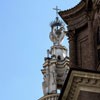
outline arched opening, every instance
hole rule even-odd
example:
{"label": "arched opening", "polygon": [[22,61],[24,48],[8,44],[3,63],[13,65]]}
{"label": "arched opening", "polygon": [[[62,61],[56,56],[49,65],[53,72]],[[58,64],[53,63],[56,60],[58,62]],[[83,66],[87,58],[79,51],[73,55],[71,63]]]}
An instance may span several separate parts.
{"label": "arched opening", "polygon": [[59,54],[57,58],[59,60],[61,60],[61,56]]}

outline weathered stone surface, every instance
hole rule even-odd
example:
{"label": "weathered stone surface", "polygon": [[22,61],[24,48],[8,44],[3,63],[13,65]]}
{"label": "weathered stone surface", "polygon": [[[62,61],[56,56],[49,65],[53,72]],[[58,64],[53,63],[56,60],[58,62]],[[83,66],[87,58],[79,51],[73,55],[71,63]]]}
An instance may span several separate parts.
{"label": "weathered stone surface", "polygon": [[67,34],[69,41],[69,50],[70,60],[69,64],[70,68],[80,69],[75,72],[73,70],[68,76],[66,80],[60,96],[59,99],[60,100],[99,100],[100,98],[100,72],[97,71],[100,71],[100,0],[81,0],[81,1],[79,4],[72,8],[71,9],[59,12],[59,13],[62,18],[66,23],[68,26],[68,30]]}
{"label": "weathered stone surface", "polygon": [[99,100],[100,98],[100,72],[88,71],[90,70],[86,71],[88,70],[71,69],[68,76],[66,80],[61,94],[58,100],[90,100],[90,96],[92,97],[91,100]]}
{"label": "weathered stone surface", "polygon": [[58,100],[59,94],[51,94],[44,96],[38,100]]}
{"label": "weathered stone surface", "polygon": [[[97,37],[97,30],[100,35],[100,0],[93,0],[95,1],[89,0],[81,0],[81,2],[73,8],[68,10],[62,11],[59,13],[62,18],[66,23],[68,26],[68,30],[67,35],[69,38],[69,43],[70,61],[70,67],[76,67],[85,69],[94,70],[100,69],[99,67],[100,59],[100,54],[98,53],[100,50],[100,44],[97,44],[97,40],[99,36],[99,35]],[[99,28],[99,32],[98,30]]]}

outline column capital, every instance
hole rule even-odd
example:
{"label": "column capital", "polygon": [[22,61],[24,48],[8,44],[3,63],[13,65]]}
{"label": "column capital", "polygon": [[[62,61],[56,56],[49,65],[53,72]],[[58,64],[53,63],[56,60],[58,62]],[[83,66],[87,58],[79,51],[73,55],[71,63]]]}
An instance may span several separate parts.
{"label": "column capital", "polygon": [[67,34],[69,41],[73,41],[75,38],[75,30],[69,30]]}

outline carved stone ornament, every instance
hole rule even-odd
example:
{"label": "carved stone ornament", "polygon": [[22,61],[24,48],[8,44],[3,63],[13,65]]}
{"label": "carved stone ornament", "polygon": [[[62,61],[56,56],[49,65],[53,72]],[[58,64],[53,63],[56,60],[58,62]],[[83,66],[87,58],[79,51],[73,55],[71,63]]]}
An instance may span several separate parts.
{"label": "carved stone ornament", "polygon": [[66,33],[63,31],[65,31],[64,26],[60,26],[58,29],[56,26],[54,26],[51,31],[50,34],[50,39],[54,44],[55,45],[60,45],[60,44],[64,38],[64,37]]}
{"label": "carved stone ornament", "polygon": [[[100,73],[98,72],[89,71],[85,70],[74,70],[76,69],[72,70],[68,73],[70,73],[69,78],[68,78],[67,78],[63,88],[64,89],[62,94],[60,96],[58,100],[91,100],[89,99],[91,95],[93,98],[90,99],[93,100],[100,100]],[[70,80],[68,81],[67,79],[68,79]]]}

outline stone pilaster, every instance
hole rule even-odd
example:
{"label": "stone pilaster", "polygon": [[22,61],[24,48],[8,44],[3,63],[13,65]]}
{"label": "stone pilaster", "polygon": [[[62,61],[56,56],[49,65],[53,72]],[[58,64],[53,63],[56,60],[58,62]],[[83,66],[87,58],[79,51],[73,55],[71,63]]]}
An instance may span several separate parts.
{"label": "stone pilaster", "polygon": [[96,70],[95,59],[95,50],[94,41],[94,37],[93,24],[93,20],[91,16],[93,15],[89,15],[88,18],[88,32],[89,36],[88,34],[89,42],[89,50],[90,48],[89,53],[90,59],[89,60],[90,66],[87,68],[91,70]]}
{"label": "stone pilaster", "polygon": [[75,31],[70,31],[68,32],[69,42],[69,54],[70,58],[69,67],[72,67],[70,68],[75,67],[76,67],[76,53],[75,40]]}

